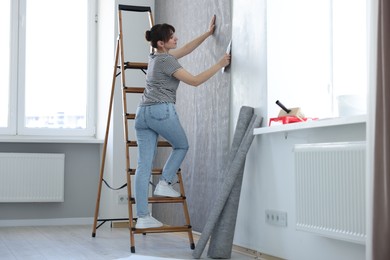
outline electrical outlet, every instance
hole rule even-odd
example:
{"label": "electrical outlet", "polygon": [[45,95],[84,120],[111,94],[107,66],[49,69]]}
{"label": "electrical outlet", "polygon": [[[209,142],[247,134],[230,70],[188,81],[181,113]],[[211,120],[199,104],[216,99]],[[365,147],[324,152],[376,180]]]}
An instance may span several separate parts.
{"label": "electrical outlet", "polygon": [[128,199],[126,194],[118,194],[118,204],[127,204],[127,201]]}
{"label": "electrical outlet", "polygon": [[278,226],[282,226],[286,227],[287,225],[287,212],[272,210],[266,210],[265,213],[265,219],[267,224]]}

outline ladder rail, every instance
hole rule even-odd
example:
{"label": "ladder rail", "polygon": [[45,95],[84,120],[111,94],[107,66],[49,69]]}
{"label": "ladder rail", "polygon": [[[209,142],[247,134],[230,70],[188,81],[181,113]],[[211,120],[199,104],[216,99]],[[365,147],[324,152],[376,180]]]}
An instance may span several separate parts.
{"label": "ladder rail", "polygon": [[[124,139],[127,144],[128,134],[128,121],[126,117],[127,111],[127,102],[125,72],[126,68],[125,67],[123,44],[122,10],[129,10],[127,9],[123,9],[123,6],[118,6],[118,21],[119,41],[120,63],[121,77],[122,99],[123,125],[124,129],[123,134]],[[128,174],[126,174],[127,188],[128,200],[127,198],[128,206],[128,213],[129,221],[128,226],[130,230],[132,229],[134,224],[133,221],[134,217],[133,215],[132,204],[130,200],[131,188],[131,176]],[[125,155],[126,169],[130,168],[130,152],[126,144]],[[130,243],[131,247],[131,251],[135,251],[135,241],[133,233],[130,231]]]}
{"label": "ladder rail", "polygon": [[[98,215],[100,206],[100,202],[102,187],[105,164],[106,155],[108,140],[110,126],[112,111],[114,95],[116,80],[117,68],[119,56],[118,52],[116,52],[115,60],[115,64],[114,68],[112,85],[111,87],[111,91],[109,105],[107,119],[106,129],[103,147],[102,153],[100,170],[99,175],[98,194],[97,196],[94,215],[94,219],[92,237],[96,236],[97,223],[98,219]],[[117,40],[116,49],[120,48],[119,47],[119,37]]]}

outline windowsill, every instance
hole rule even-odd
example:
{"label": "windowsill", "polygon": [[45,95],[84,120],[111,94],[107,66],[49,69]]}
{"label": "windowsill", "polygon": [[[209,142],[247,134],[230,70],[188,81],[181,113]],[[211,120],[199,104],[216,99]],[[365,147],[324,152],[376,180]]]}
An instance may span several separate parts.
{"label": "windowsill", "polygon": [[0,136],[0,143],[65,143],[94,144],[100,144],[104,142],[105,141],[101,139],[97,139],[93,137],[71,137],[49,136],[51,137],[45,136]]}
{"label": "windowsill", "polygon": [[355,116],[334,118],[322,119],[304,122],[296,123],[292,123],[288,124],[265,127],[255,128],[253,132],[254,135],[258,135],[265,134],[281,132],[286,132],[323,127],[327,127],[347,125],[358,124],[365,124],[367,119],[367,115],[359,115]]}

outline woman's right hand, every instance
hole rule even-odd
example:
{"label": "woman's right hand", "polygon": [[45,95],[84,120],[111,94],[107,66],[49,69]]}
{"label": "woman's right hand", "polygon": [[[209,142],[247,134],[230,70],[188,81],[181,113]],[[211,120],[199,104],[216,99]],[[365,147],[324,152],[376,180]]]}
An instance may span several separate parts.
{"label": "woman's right hand", "polygon": [[225,67],[229,65],[231,60],[231,55],[226,53],[225,54],[225,55],[221,58],[219,62],[218,62],[221,67]]}

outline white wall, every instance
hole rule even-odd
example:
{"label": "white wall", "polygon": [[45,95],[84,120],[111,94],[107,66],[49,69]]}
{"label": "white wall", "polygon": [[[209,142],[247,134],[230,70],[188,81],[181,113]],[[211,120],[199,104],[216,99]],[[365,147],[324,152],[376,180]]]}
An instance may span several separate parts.
{"label": "white wall", "polygon": [[96,143],[53,143],[25,142],[26,143],[17,142],[13,143],[5,142],[0,144],[0,152],[23,153],[61,153],[65,154],[64,194],[65,194],[64,202],[58,203],[0,203],[0,226],[48,225],[50,223],[54,223],[59,225],[72,223],[81,224],[91,223],[95,205],[96,191],[98,180],[99,148],[100,144]]}
{"label": "white wall", "polygon": [[[288,133],[278,133],[256,136],[247,157],[235,235],[234,243],[263,253],[294,260],[322,260],[329,259],[356,260],[365,258],[365,246],[322,237],[312,234],[295,230],[295,203],[294,196],[295,192],[292,151],[294,144],[301,143],[365,140],[365,123],[353,126],[330,127],[313,130],[304,130]],[[233,39],[232,62],[231,137],[233,133],[240,108],[245,105],[254,107],[256,113],[260,116],[266,117],[267,111],[267,98],[266,11],[266,0],[234,0],[233,5]],[[265,224],[265,209],[281,210],[287,212],[288,220],[288,227],[278,227]],[[264,126],[269,122],[263,122]]]}

